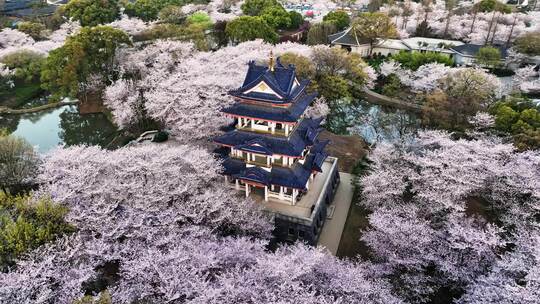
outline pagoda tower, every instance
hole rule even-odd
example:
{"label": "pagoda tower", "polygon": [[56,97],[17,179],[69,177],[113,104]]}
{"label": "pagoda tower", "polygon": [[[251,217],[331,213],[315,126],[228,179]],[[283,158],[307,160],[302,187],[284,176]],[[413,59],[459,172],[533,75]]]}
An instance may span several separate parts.
{"label": "pagoda tower", "polygon": [[216,144],[228,148],[228,154],[223,163],[225,179],[237,189],[245,191],[246,196],[255,191],[267,202],[271,200],[294,206],[309,190],[315,176],[322,171],[323,164],[328,156],[324,149],[329,141],[319,141],[318,137],[322,129],[320,125],[323,118],[314,119],[305,117],[304,111],[316,97],[318,93],[307,93],[309,81],[298,79],[294,65],[284,66],[279,59],[274,60],[272,53],[268,65],[257,65],[254,61],[250,61],[245,79],[241,87],[228,93],[237,101],[231,106],[221,110],[224,114],[235,119],[235,129],[213,139]]}

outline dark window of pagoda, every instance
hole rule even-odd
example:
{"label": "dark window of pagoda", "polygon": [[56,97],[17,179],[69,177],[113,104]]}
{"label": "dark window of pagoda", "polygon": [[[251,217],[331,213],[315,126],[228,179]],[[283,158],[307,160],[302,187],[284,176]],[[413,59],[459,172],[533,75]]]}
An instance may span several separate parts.
{"label": "dark window of pagoda", "polygon": [[295,229],[291,227],[288,229],[288,233],[290,236],[294,236],[296,231],[295,230]]}

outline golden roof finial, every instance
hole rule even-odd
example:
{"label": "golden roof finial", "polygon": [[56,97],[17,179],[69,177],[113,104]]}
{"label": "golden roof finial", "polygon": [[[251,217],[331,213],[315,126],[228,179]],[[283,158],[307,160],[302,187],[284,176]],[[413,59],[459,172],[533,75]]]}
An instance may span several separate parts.
{"label": "golden roof finial", "polygon": [[273,51],[270,51],[269,67],[270,71],[274,72],[272,71],[274,71],[274,58]]}

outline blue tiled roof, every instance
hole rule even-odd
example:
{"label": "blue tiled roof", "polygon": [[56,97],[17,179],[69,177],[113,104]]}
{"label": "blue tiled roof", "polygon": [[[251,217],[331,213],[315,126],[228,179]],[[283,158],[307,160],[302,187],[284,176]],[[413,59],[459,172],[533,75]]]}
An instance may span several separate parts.
{"label": "blue tiled roof", "polygon": [[244,151],[256,153],[264,155],[273,155],[272,151],[268,146],[266,142],[262,139],[257,137],[251,140],[244,144],[239,145],[234,148]]}
{"label": "blue tiled roof", "polygon": [[[273,71],[267,66],[258,66],[254,61],[250,61],[248,71],[242,86],[235,90],[230,91],[230,94],[237,97],[266,101],[274,103],[288,103],[294,101],[305,89],[309,83],[309,80],[305,80],[299,81],[299,85],[293,89],[294,80],[296,79],[296,73],[295,68],[292,64],[287,67],[282,65],[278,58],[273,70]],[[255,92],[246,93],[246,91],[253,88],[263,81],[275,92],[282,97],[280,97],[270,94]]]}
{"label": "blue tiled roof", "polygon": [[258,167],[250,167],[242,171],[237,174],[233,175],[234,178],[239,178],[243,180],[247,180],[251,181],[265,185],[270,185],[271,175],[271,173],[265,170]]}
{"label": "blue tiled roof", "polygon": [[250,104],[242,103],[237,103],[229,107],[222,110],[222,112],[233,115],[254,118],[283,122],[296,122],[304,112],[311,102],[317,95],[317,92],[312,94],[306,94],[301,97],[288,108],[276,107],[270,107]]}
{"label": "blue tiled roof", "polygon": [[[270,172],[257,167],[252,167],[246,168],[245,164],[240,160],[229,158],[224,161],[223,165],[224,169],[223,174],[232,176],[234,178],[252,181],[266,185],[276,185],[304,190],[307,181],[310,175],[313,170],[322,172],[321,168],[327,156],[327,155],[323,150],[316,152],[310,152],[306,158],[304,164],[297,162],[290,168],[274,166]],[[320,146],[318,142],[314,147],[318,146],[324,148],[329,141],[325,141]]]}
{"label": "blue tiled roof", "polygon": [[[314,144],[317,137],[321,130],[319,126],[323,118],[318,119],[303,119],[294,131],[288,138],[284,137],[274,136],[267,134],[261,134],[237,130],[229,132],[215,138],[214,141],[219,144],[235,147],[237,149],[242,150],[246,144],[258,139],[258,143],[264,143],[264,147],[269,150],[274,154],[293,156],[297,157],[301,155],[306,146],[310,146]],[[250,150],[245,150],[249,152],[254,152]]]}
{"label": "blue tiled roof", "polygon": [[227,159],[226,157],[222,164],[223,168],[223,172],[222,173],[226,175],[235,175],[245,170],[246,166],[246,165],[243,161],[235,159],[228,157]]}
{"label": "blue tiled roof", "polygon": [[273,167],[271,171],[271,176],[270,183],[276,185],[293,188],[300,189],[305,189],[306,182],[309,178],[311,171],[307,169],[300,163],[297,163],[290,168],[277,167]]}
{"label": "blue tiled roof", "polygon": [[324,140],[326,141],[319,141],[315,144],[313,146],[310,150],[310,153],[306,156],[306,160],[304,164],[307,167],[319,172],[322,172],[322,166],[328,155],[324,150],[326,146],[330,141],[328,140]]}
{"label": "blue tiled roof", "polygon": [[311,172],[310,168],[308,166],[297,163],[290,168],[273,166],[270,172],[267,171],[258,167],[252,167],[246,168],[244,163],[239,160],[229,158],[224,161],[223,165],[224,169],[223,174],[231,176],[235,178],[252,181],[266,185],[276,185],[300,189],[304,189]]}

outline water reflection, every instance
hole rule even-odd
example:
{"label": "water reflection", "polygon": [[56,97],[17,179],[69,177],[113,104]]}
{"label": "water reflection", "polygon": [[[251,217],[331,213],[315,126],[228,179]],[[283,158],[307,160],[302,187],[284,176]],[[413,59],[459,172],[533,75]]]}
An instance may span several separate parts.
{"label": "water reflection", "polygon": [[332,110],[328,118],[327,126],[333,132],[339,134],[356,134],[360,136],[370,145],[379,142],[394,142],[407,140],[415,134],[421,126],[419,117],[413,113],[407,112],[402,110],[371,104],[364,101],[346,102],[348,101],[338,101],[332,105]]}
{"label": "water reflection", "polygon": [[117,129],[107,118],[104,114],[100,113],[80,115],[76,106],[66,106],[60,108],[20,115],[4,115],[0,116],[0,128],[4,128],[14,135],[25,138],[29,143],[35,146],[39,152],[44,153],[61,144],[66,144],[67,146],[80,144],[105,146],[114,138],[117,133]]}
{"label": "water reflection", "polygon": [[81,115],[75,107],[71,107],[60,113],[60,127],[59,136],[63,143],[69,146],[81,144],[90,145],[98,145],[104,147],[111,142],[117,133],[117,130],[105,116],[103,113],[97,113]]}

